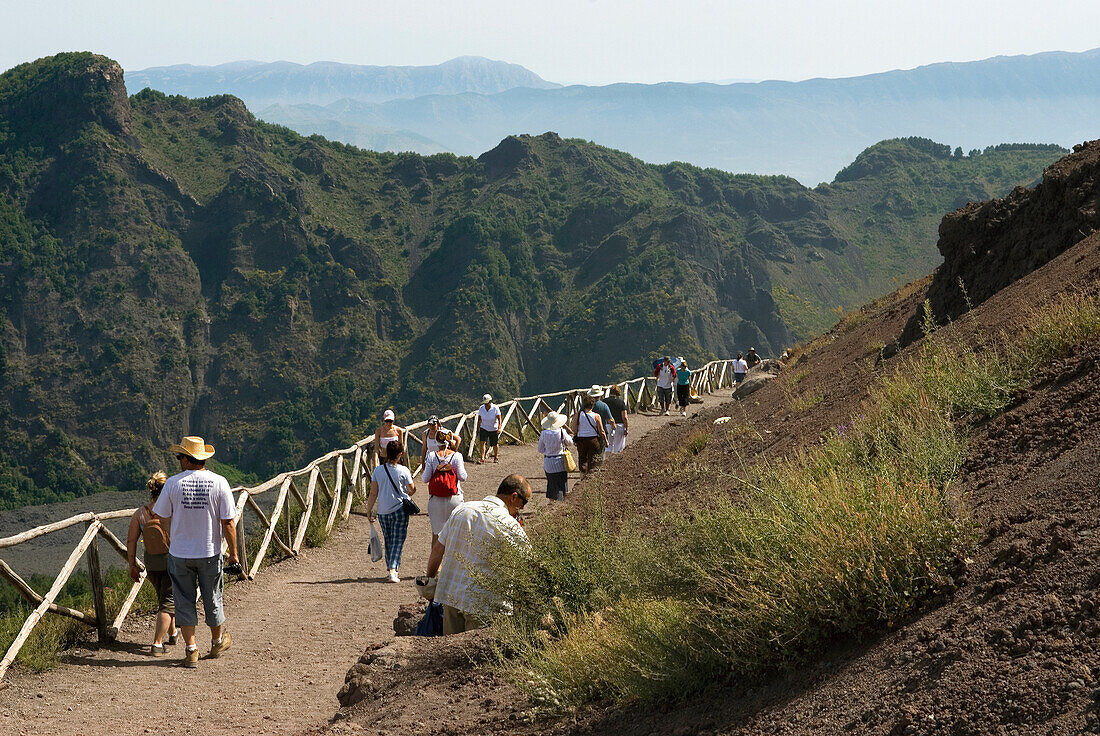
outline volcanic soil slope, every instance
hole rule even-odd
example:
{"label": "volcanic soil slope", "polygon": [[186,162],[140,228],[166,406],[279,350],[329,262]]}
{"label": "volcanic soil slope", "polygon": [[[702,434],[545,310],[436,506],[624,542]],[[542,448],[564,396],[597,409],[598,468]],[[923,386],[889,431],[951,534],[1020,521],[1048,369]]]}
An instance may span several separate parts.
{"label": "volcanic soil slope", "polygon": [[[365,653],[348,678],[365,684],[356,703],[320,733],[725,734],[1100,734],[1100,653],[1097,646],[1100,573],[1100,502],[1095,491],[1100,469],[1100,344],[1081,344],[1069,355],[1039,367],[1034,380],[1001,414],[971,429],[969,454],[952,485],[953,496],[977,529],[977,549],[945,580],[944,591],[894,628],[866,632],[861,640],[837,641],[806,666],[754,684],[736,682],[658,711],[621,707],[593,708],[553,722],[533,718],[519,692],[477,662],[486,648],[484,635],[431,641],[400,640],[387,648]],[[730,464],[785,456],[858,415],[873,380],[916,354],[922,344],[907,329],[927,298],[941,307],[970,299],[971,311],[950,311],[955,320],[936,333],[959,344],[986,344],[999,333],[1011,333],[1033,311],[1061,292],[1096,289],[1100,276],[1100,222],[1100,141],[1082,146],[1049,170],[1038,187],[945,217],[940,244],[946,262],[938,273],[845,319],[786,371],[805,373],[796,391],[823,397],[808,409],[792,411],[791,388],[781,377],[742,401],[706,409],[690,420],[652,432],[606,465],[599,489],[612,502],[648,495],[654,508],[667,507],[694,490],[674,485],[663,471],[668,454],[695,432],[712,431],[705,453],[727,453]],[[759,435],[731,443],[713,441],[724,428],[740,426],[742,417],[753,423]],[[452,710],[436,697],[431,711],[417,706],[419,692],[445,692],[463,707]],[[981,294],[950,292],[962,274],[982,274]],[[720,415],[732,415],[739,421],[713,426]]]}

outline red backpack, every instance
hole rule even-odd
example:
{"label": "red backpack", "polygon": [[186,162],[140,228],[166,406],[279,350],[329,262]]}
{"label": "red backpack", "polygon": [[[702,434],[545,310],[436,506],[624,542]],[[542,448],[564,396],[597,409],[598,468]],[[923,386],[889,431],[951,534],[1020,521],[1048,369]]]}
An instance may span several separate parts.
{"label": "red backpack", "polygon": [[[458,478],[453,466],[446,470],[441,470],[438,466],[429,480],[428,485],[428,491],[431,496],[444,497],[450,497],[457,494],[458,482]],[[456,453],[452,452],[447,461],[440,457],[437,451],[436,455],[439,465],[445,464],[449,464],[449,460],[453,460]]]}

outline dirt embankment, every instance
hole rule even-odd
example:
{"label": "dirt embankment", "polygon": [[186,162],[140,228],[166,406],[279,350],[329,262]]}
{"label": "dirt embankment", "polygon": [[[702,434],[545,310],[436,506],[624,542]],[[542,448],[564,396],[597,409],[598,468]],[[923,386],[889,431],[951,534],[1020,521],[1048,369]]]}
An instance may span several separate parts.
{"label": "dirt embankment", "polygon": [[[1100,497],[1095,492],[1100,460],[1100,347],[1092,344],[1038,369],[1036,383],[998,417],[974,428],[969,455],[952,488],[970,512],[979,537],[978,548],[941,599],[927,601],[910,619],[892,630],[868,631],[862,641],[840,640],[812,663],[764,682],[735,683],[658,711],[635,708],[593,708],[556,721],[531,721],[526,704],[473,657],[460,666],[439,671],[432,662],[463,663],[457,652],[481,652],[481,643],[460,637],[447,643],[403,644],[401,668],[374,667],[368,655],[359,670],[379,693],[424,680],[434,690],[454,692],[462,702],[422,709],[417,726],[415,692],[403,703],[404,718],[390,720],[371,698],[345,711],[321,732],[604,734],[890,734],[1068,734],[1100,732],[1100,576]],[[895,340],[919,309],[927,290],[918,288],[865,311],[824,337],[813,352],[745,401],[707,409],[687,423],[658,429],[609,463],[600,491],[612,502],[649,496],[654,505],[667,506],[697,490],[672,485],[663,469],[667,454],[696,432],[710,432],[709,459],[739,465],[790,453],[858,414],[873,378],[915,352],[915,344],[884,360],[881,349]],[[1042,267],[1007,278],[970,313],[943,329],[950,338],[972,343],[1015,327],[1035,308],[1060,291],[1093,288],[1100,283],[1100,232],[1035,259]],[[1083,170],[1100,160],[1095,146],[1052,173],[1066,181],[1085,181]],[[1016,224],[1035,234],[1060,217],[1058,209],[1044,206]],[[991,220],[1002,202],[971,212],[972,220]],[[1004,237],[1022,246],[1027,239],[1011,230]],[[714,416],[732,415],[735,420],[715,428]],[[791,409],[800,397],[803,410]]]}

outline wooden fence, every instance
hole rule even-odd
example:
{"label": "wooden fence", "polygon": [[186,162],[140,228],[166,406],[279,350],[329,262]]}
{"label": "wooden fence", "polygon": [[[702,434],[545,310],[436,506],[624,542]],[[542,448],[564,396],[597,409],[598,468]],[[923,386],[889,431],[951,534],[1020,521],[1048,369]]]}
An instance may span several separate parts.
{"label": "wooden fence", "polygon": [[[272,543],[287,558],[300,554],[320,493],[330,504],[323,526],[328,533],[338,521],[347,520],[356,497],[365,502],[369,491],[369,477],[378,462],[372,435],[345,449],[333,451],[297,470],[282,473],[254,487],[235,487],[238,555],[249,580],[255,577]],[[0,539],[0,551],[82,523],[87,528],[45,595],[40,595],[9,565],[0,558],[0,575],[35,607],[0,661],[0,682],[41,618],[47,613],[69,617],[97,630],[99,642],[115,639],[146,579],[144,565],[138,560],[139,574],[112,620],[108,617],[103,573],[99,553],[100,538],[127,560],[126,545],[102,523],[107,520],[129,518],[136,509],[124,509],[103,513],[84,513]],[[541,417],[553,410],[573,417],[590,387],[534,396],[514,398],[502,404],[501,440],[521,444],[539,435]],[[86,555],[94,604],[94,615],[69,608],[54,602],[79,563]],[[732,384],[732,360],[711,362],[692,372],[691,385],[696,393],[709,393]],[[656,404],[655,378],[643,377],[617,384],[630,412],[644,410]],[[458,434],[469,457],[477,440],[477,410],[441,418],[441,425]],[[415,463],[414,476],[421,471],[419,462],[425,421],[406,426],[410,467]],[[246,510],[259,522],[262,537],[250,563],[248,556]],[[270,491],[276,494],[269,514],[255,498]],[[290,523],[295,505],[300,513],[295,524]],[[279,521],[285,521],[282,534],[279,530]]]}

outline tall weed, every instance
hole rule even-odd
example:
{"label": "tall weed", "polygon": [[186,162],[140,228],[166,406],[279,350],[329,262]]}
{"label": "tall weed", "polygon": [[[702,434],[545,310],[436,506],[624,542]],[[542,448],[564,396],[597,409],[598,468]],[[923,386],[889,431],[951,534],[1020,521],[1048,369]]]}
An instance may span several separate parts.
{"label": "tall weed", "polygon": [[[981,351],[935,333],[915,358],[876,383],[861,414],[827,434],[819,444],[699,496],[697,503],[671,508],[658,521],[629,512],[614,518],[594,487],[573,512],[549,518],[532,530],[533,557],[515,552],[501,556],[494,584],[515,602],[515,615],[499,623],[502,664],[534,699],[556,710],[592,700],[654,701],[680,698],[735,677],[754,678],[802,659],[836,637],[900,619],[944,580],[944,570],[975,542],[971,526],[949,497],[949,485],[965,455],[967,422],[996,414],[1028,383],[1036,365],[1065,353],[1074,344],[1100,338],[1100,307],[1094,294],[1063,296],[1035,314],[1031,326],[1018,337],[981,345]],[[729,468],[711,467],[711,476],[729,480]],[[742,489],[738,498],[728,492],[728,485]]]}

